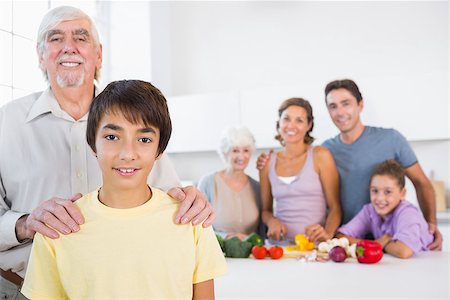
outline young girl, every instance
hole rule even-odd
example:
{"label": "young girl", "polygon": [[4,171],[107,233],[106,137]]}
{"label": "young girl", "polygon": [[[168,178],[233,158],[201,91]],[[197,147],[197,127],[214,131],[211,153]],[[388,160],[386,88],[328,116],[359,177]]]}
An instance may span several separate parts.
{"label": "young girl", "polygon": [[371,233],[374,237],[383,247],[384,251],[394,256],[401,258],[408,258],[421,251],[426,251],[428,246],[433,240],[433,236],[428,230],[428,225],[419,209],[411,203],[403,200],[406,192],[405,185],[405,173],[402,167],[394,160],[387,160],[376,167],[370,179],[370,197],[371,203],[365,205],[359,213],[349,222],[338,229],[338,236],[344,236],[348,238],[351,243],[355,243],[364,238],[366,234]]}

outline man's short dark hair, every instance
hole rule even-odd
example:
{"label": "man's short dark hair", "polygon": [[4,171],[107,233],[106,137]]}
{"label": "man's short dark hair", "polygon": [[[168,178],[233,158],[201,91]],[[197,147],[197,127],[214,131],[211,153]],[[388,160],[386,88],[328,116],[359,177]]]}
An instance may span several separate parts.
{"label": "man's short dark hair", "polygon": [[166,99],[160,91],[150,83],[138,80],[124,80],[112,82],[97,96],[96,96],[91,104],[88,119],[86,134],[87,141],[92,150],[96,153],[95,140],[100,120],[105,115],[110,114],[123,115],[126,120],[133,124],[143,124],[146,126],[154,126],[160,130],[160,138],[158,146],[158,155],[164,152],[166,148],[171,135],[172,126]]}
{"label": "man's short dark hair", "polygon": [[347,90],[356,98],[358,105],[362,99],[362,95],[358,87],[354,81],[349,79],[344,79],[342,80],[336,80],[331,82],[326,85],[325,90],[325,100],[327,104],[326,96],[333,90],[340,89],[342,88]]}

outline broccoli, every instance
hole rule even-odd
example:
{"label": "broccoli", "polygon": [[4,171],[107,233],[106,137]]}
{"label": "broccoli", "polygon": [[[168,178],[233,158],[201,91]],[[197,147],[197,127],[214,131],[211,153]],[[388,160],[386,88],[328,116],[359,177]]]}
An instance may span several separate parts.
{"label": "broccoli", "polygon": [[218,241],[221,248],[222,252],[225,252],[224,241],[225,241],[224,238],[219,235],[216,234],[216,237]]}
{"label": "broccoli", "polygon": [[233,238],[225,240],[224,242],[225,254],[226,257],[239,258],[248,258],[251,252],[252,246],[253,246],[250,242],[242,241],[238,238],[237,237],[233,237]]}

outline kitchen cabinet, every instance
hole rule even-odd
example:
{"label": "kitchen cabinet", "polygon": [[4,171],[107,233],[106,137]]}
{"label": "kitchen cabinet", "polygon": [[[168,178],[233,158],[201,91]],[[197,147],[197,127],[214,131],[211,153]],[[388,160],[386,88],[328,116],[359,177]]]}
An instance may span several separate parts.
{"label": "kitchen cabinet", "polygon": [[[315,82],[311,82],[307,85],[283,85],[240,90],[218,93],[188,95],[168,97],[169,108],[173,125],[173,134],[167,150],[172,153],[216,150],[222,130],[230,126],[247,126],[255,137],[257,148],[268,148],[279,147],[279,142],[274,139],[278,117],[278,107],[285,100],[292,97],[303,97],[312,104],[315,124],[312,134],[318,144],[339,133],[329,117],[322,93],[323,88]],[[398,129],[409,141],[431,140],[444,141],[449,139],[449,133],[445,123],[448,118],[447,110],[441,103],[436,103],[435,110],[431,110],[430,106],[426,107],[427,111],[422,113],[433,118],[427,119],[429,126],[419,126],[423,123],[411,121],[414,116],[418,116],[421,112],[408,112],[404,109],[417,109],[418,105],[406,105],[402,102],[397,103],[390,97],[382,101],[386,95],[374,88],[368,95],[362,115],[365,124]],[[411,118],[399,118],[397,112],[402,110],[404,115],[411,116]],[[394,110],[391,106],[396,103],[399,107]],[[431,99],[439,99],[446,97],[436,97]],[[388,118],[388,114],[394,114]]]}
{"label": "kitchen cabinet", "polygon": [[347,259],[344,263],[324,262],[303,262],[290,258],[284,258],[280,260],[233,259],[227,259],[229,271],[227,275],[215,279],[215,289],[216,299],[359,299],[437,299],[448,300],[450,296],[449,283],[450,263],[449,265],[450,252],[422,252],[412,258],[403,260],[386,254],[379,263],[370,265],[360,264],[354,259]]}

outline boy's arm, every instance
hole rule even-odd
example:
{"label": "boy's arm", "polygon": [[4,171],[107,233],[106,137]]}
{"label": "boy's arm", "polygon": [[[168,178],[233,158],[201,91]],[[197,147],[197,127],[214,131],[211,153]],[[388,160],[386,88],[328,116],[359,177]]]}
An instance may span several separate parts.
{"label": "boy's arm", "polygon": [[400,241],[398,240],[390,240],[384,248],[385,252],[397,257],[405,259],[410,257],[414,254],[413,250]]}
{"label": "boy's arm", "polygon": [[214,294],[214,281],[213,279],[195,284],[193,284],[193,299],[198,300],[215,299]]}
{"label": "boy's arm", "polygon": [[199,225],[193,227],[194,234],[195,254],[196,260],[192,283],[194,288],[193,295],[193,299],[214,299],[214,289],[213,287],[214,281],[213,279],[226,273],[227,269],[226,261],[216,237],[211,227],[207,228],[203,228]]}
{"label": "boy's arm", "polygon": [[352,244],[357,242],[364,238],[367,234],[371,232],[370,219],[369,209],[371,204],[366,204],[356,216],[347,223],[339,228],[338,228],[336,237],[345,237],[350,240],[348,241]]}
{"label": "boy's arm", "polygon": [[[382,245],[385,252],[394,256],[401,258],[407,258],[411,257],[414,253],[412,250],[403,243],[397,240],[398,241],[394,241],[391,239],[393,238],[388,235],[384,235],[375,241],[379,242]],[[361,239],[355,238],[338,232],[337,236],[338,238],[345,237],[348,239],[350,244],[353,244],[358,242],[362,240]]]}
{"label": "boy's arm", "polygon": [[381,244],[384,250],[385,250],[386,245],[392,241],[392,236],[388,235],[389,234],[384,234],[384,235],[380,237],[377,239],[375,240],[380,244]]}
{"label": "boy's arm", "polygon": [[397,219],[394,225],[394,231],[392,237],[392,241],[386,245],[385,250],[388,253],[401,258],[407,258],[420,251],[426,247],[426,243],[432,239],[432,234],[422,230],[426,225],[420,210],[412,205],[411,204],[398,212]]}

